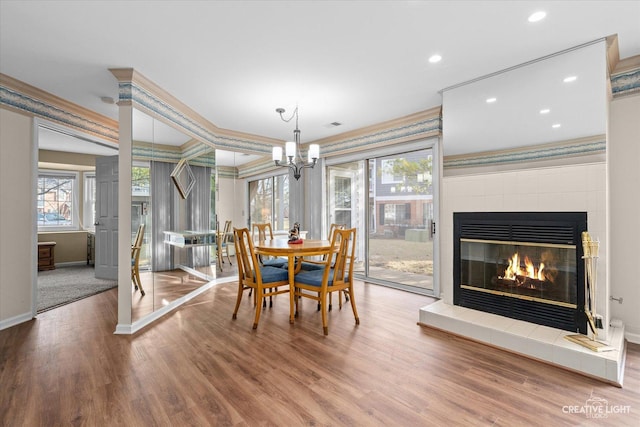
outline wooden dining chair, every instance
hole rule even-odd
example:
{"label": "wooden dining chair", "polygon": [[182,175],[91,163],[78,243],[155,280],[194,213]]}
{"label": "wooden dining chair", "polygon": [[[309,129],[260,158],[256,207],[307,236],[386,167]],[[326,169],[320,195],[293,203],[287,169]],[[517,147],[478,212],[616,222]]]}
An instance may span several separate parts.
{"label": "wooden dining chair", "polygon": [[[272,228],[270,223],[252,223],[252,234],[254,241],[256,240],[260,241],[271,240],[274,238]],[[258,259],[261,265],[282,268],[286,268],[288,260],[284,258],[263,256],[264,255],[258,255]],[[272,307],[273,303],[272,296],[269,299],[269,306]],[[263,307],[266,307],[266,297],[263,301]]]}
{"label": "wooden dining chair", "polygon": [[245,290],[249,289],[254,292],[255,319],[254,318],[253,329],[257,328],[262,308],[262,304],[255,303],[262,300],[266,297],[271,297],[275,295],[288,293],[290,296],[290,310],[293,310],[293,303],[288,274],[286,269],[269,266],[261,265],[258,259],[253,245],[253,241],[248,228],[238,229],[234,227],[234,242],[236,250],[236,257],[238,269],[238,291],[236,303],[232,318],[236,320],[238,310]]}
{"label": "wooden dining chair", "polygon": [[[326,264],[327,255],[323,255],[322,260],[313,260],[307,259],[302,261],[301,265],[301,269],[309,271],[312,270],[319,270],[324,268]],[[327,240],[332,241],[335,230],[339,229],[343,229],[346,227],[345,224],[339,224],[334,223],[330,224],[328,236]],[[340,308],[342,307],[342,300],[343,292],[340,290],[338,295]],[[332,308],[332,294],[329,294],[329,303],[328,308],[330,312]],[[317,308],[318,312],[321,308],[320,303],[318,303]],[[347,299],[348,302],[348,296]]]}
{"label": "wooden dining chair", "polygon": [[324,336],[328,334],[327,309],[327,296],[336,291],[343,291],[348,295],[354,316],[356,325],[360,324],[354,298],[353,285],[353,269],[355,261],[356,228],[342,230],[335,229],[332,240],[332,247],[338,247],[333,264],[332,257],[327,257],[325,261],[325,267],[320,270],[302,271],[295,275],[294,286],[294,298],[296,305],[295,315],[297,315],[300,296],[318,301],[320,303]]}
{"label": "wooden dining chair", "polygon": [[140,290],[142,296],[144,296],[145,292],[142,285],[139,273],[139,262],[142,245],[143,245],[145,224],[140,224],[137,231],[134,241],[131,248],[131,276],[132,280],[135,290]]}
{"label": "wooden dining chair", "polygon": [[[316,270],[324,268],[326,264],[326,259],[327,255],[323,255],[322,260],[316,260],[306,259],[302,261],[301,268],[303,270]],[[327,240],[332,241],[335,230],[340,229],[344,229],[346,225],[342,224],[331,223],[333,224],[330,224],[328,236]]]}
{"label": "wooden dining chair", "polygon": [[[270,223],[253,223],[252,228],[252,233],[253,237],[259,241],[271,240],[274,238],[272,229]],[[262,265],[270,266],[275,267],[285,267],[287,264],[287,259],[278,257],[273,257],[259,256],[258,258]]]}
{"label": "wooden dining chair", "polygon": [[224,226],[223,231],[217,233],[215,248],[217,255],[218,266],[222,272],[222,264],[224,263],[223,256],[223,251],[226,255],[227,259],[230,265],[232,265],[230,258],[229,249],[232,230],[231,231],[232,224],[232,220],[226,220]]}

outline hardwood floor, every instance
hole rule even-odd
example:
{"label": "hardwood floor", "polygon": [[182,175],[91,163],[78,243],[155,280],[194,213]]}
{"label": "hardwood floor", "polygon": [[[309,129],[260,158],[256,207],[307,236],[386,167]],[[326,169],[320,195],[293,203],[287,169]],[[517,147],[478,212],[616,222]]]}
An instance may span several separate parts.
{"label": "hardwood floor", "polygon": [[[300,315],[294,325],[289,325],[287,298],[276,298],[273,308],[264,310],[258,329],[252,331],[253,314],[252,299],[245,295],[236,321],[231,320],[237,286],[233,283],[216,286],[133,336],[113,335],[116,322],[116,289],[44,313],[33,321],[0,331],[0,426],[77,425],[99,426],[208,425],[348,425],[352,426],[483,425],[586,425],[637,426],[640,419],[640,345],[629,344],[623,389],[583,376],[417,325],[418,309],[433,300],[427,297],[358,282],[355,293],[361,324],[356,327],[349,305],[333,310],[329,315],[329,336],[322,336],[321,320],[314,301],[303,300]],[[590,419],[583,413],[574,413],[596,398],[607,400],[606,418]]]}

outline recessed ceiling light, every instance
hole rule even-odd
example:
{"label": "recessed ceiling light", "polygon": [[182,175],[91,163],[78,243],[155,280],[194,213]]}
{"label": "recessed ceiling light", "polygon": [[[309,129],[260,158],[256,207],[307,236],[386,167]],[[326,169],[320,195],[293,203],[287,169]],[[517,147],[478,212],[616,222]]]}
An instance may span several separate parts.
{"label": "recessed ceiling light", "polygon": [[532,22],[537,22],[545,18],[546,16],[546,12],[542,11],[539,11],[534,13],[528,17],[528,21],[534,23]]}
{"label": "recessed ceiling light", "polygon": [[441,61],[442,57],[436,53],[429,58],[429,62],[432,63],[436,63],[440,61]]}
{"label": "recessed ceiling light", "polygon": [[557,129],[555,128],[560,128],[561,126],[561,124],[557,123],[555,124],[554,125],[553,123],[552,128]]}
{"label": "recessed ceiling light", "polygon": [[546,108],[545,109],[541,109],[539,113],[542,114],[548,114],[550,111],[550,109]]}
{"label": "recessed ceiling light", "polygon": [[572,82],[577,80],[577,76],[569,76],[565,78],[564,78],[563,82],[568,83],[568,82]]}
{"label": "recessed ceiling light", "polygon": [[489,103],[493,103],[497,101],[497,98],[493,97],[486,99],[486,102]]}

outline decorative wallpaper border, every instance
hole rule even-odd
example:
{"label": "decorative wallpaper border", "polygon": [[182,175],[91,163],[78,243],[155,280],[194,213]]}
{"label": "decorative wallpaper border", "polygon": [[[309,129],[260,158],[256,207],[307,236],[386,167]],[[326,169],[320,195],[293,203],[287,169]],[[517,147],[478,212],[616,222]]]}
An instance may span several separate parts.
{"label": "decorative wallpaper border", "polygon": [[119,97],[120,101],[130,101],[140,105],[152,112],[183,129],[187,132],[205,142],[222,149],[229,149],[234,151],[241,150],[248,150],[254,152],[262,153],[266,155],[271,153],[272,145],[253,140],[223,136],[215,133],[207,129],[189,117],[183,114],[148,91],[132,82],[119,82]]}
{"label": "decorative wallpaper border", "polygon": [[229,179],[237,179],[238,177],[238,172],[236,168],[232,167],[218,167],[217,169],[218,179],[222,178]]}
{"label": "decorative wallpaper border", "polygon": [[638,92],[640,91],[640,68],[623,73],[617,74],[611,76],[611,85],[614,98],[616,97],[623,96]]}
{"label": "decorative wallpaper border", "polygon": [[139,145],[132,146],[132,158],[135,160],[154,160],[175,163],[179,162],[182,158],[187,158],[190,165],[199,166],[215,167],[216,163],[214,154],[209,156],[205,154],[212,149],[210,147],[200,145],[183,151],[155,146]]}
{"label": "decorative wallpaper border", "polygon": [[443,168],[453,168],[495,165],[500,164],[546,160],[571,156],[602,153],[606,153],[606,141],[602,139],[603,140],[583,142],[554,146],[528,147],[521,150],[512,150],[501,152],[485,153],[481,155],[469,155],[462,158],[443,158]]}
{"label": "decorative wallpaper border", "polygon": [[99,123],[69,112],[30,96],[13,90],[3,85],[0,85],[0,104],[12,107],[19,110],[27,112],[39,117],[43,118],[77,129],[105,138],[112,141],[118,141],[118,128],[112,128]]}
{"label": "decorative wallpaper border", "polygon": [[323,154],[332,154],[343,151],[356,151],[360,148],[377,144],[388,143],[392,143],[397,140],[409,137],[430,136],[440,133],[442,124],[440,116],[427,119],[394,128],[386,129],[372,133],[321,145]]}
{"label": "decorative wallpaper border", "polygon": [[[272,145],[261,141],[218,134],[189,117],[142,86],[130,81],[119,81],[119,93],[120,101],[128,101],[139,105],[183,129],[188,133],[204,142],[209,147],[191,148],[182,153],[174,151],[154,148],[153,155],[172,162],[197,154],[197,150],[203,151],[212,147],[233,150],[246,150],[268,156],[271,152]],[[64,109],[64,104],[56,105],[55,100],[48,102],[39,99],[28,91],[13,90],[10,83],[2,82],[0,86],[0,104],[22,111],[114,141],[118,140],[118,126],[108,126],[81,114],[77,114]],[[604,140],[595,142],[593,141],[559,146],[529,147],[523,150],[487,153],[444,159],[444,168],[452,168],[532,161],[606,152],[606,144]],[[378,145],[401,142],[402,140],[436,136],[441,133],[442,122],[440,116],[424,118],[412,122],[366,133],[354,136],[322,143],[322,155],[336,155],[342,152],[352,152]],[[640,67],[610,76],[613,96],[618,97],[640,92]],[[271,160],[264,161],[238,168],[238,175],[245,177],[267,172],[275,169]],[[134,147],[133,154],[135,158],[148,158],[152,150],[142,147]],[[193,164],[215,167],[215,160],[210,157],[203,159],[194,159]]]}

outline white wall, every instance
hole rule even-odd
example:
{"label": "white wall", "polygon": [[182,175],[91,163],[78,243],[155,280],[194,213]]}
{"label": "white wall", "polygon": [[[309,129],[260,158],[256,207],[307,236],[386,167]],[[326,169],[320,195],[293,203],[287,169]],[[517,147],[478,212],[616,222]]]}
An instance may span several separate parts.
{"label": "white wall", "polygon": [[610,286],[611,296],[623,299],[623,304],[611,300],[611,316],[625,322],[625,335],[629,341],[640,343],[640,246],[640,93],[633,96],[616,99],[610,104],[610,115],[608,145],[610,211],[610,235],[611,247],[609,261]]}
{"label": "white wall", "polygon": [[34,171],[32,165],[35,152],[33,145],[33,118],[4,109],[0,109],[0,245],[0,330],[28,320],[32,318],[33,281],[36,277],[35,252],[36,254],[35,203],[32,187]]}
{"label": "white wall", "polygon": [[[530,211],[587,211],[588,228],[592,238],[600,240],[600,255],[603,261],[608,251],[606,219],[606,163],[597,163],[526,169],[498,172],[475,173],[466,175],[444,177],[441,199],[441,288],[444,301],[453,305],[453,212]],[[596,303],[599,313],[606,319],[608,314],[607,265],[601,261],[598,265],[598,283]]]}

